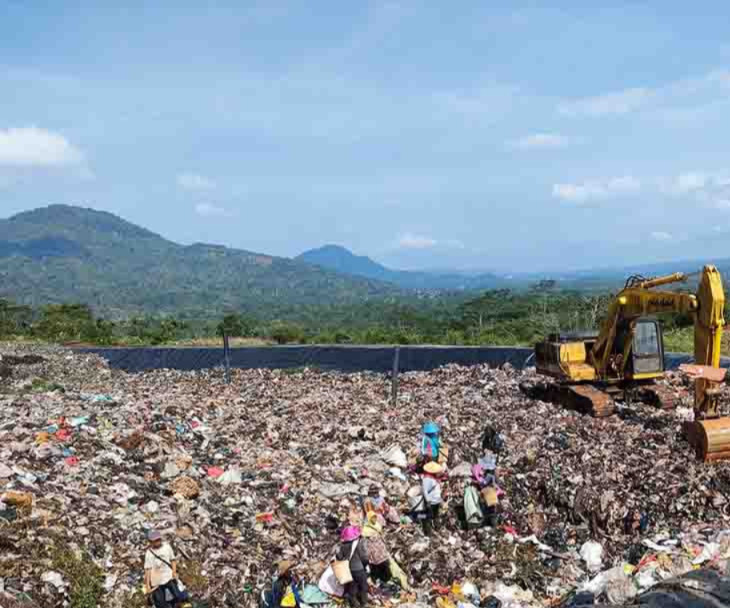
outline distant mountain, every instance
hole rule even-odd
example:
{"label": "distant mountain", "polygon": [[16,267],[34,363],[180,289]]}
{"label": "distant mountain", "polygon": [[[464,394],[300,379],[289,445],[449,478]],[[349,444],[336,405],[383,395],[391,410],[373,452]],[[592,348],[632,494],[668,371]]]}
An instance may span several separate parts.
{"label": "distant mountain", "polygon": [[82,302],[107,315],[116,316],[140,313],[186,313],[208,316],[227,310],[251,311],[267,317],[286,307],[332,303],[360,302],[367,299],[398,294],[399,290],[388,283],[340,274],[299,261],[207,244],[180,245],[109,213],[65,205],[54,205],[18,214],[0,221],[0,296],[35,306],[56,302]]}
{"label": "distant mountain", "polygon": [[506,281],[493,274],[481,274],[473,276],[460,273],[392,270],[365,256],[358,256],[342,246],[334,245],[325,246],[307,251],[297,256],[297,260],[324,268],[351,275],[389,282],[406,289],[446,289],[450,290],[469,289],[487,289],[506,285]]}

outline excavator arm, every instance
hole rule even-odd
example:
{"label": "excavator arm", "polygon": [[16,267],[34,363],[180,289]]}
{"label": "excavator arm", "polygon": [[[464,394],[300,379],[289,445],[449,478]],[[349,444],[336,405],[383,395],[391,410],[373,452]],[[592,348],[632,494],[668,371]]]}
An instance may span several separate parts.
{"label": "excavator arm", "polygon": [[[698,289],[697,296],[699,308],[694,318],[695,323],[694,340],[694,356],[696,364],[719,368],[720,364],[722,336],[725,322],[724,317],[725,296],[720,273],[714,266],[704,266]],[[695,382],[695,419],[715,418],[719,416],[717,405],[718,388],[717,383],[705,378],[697,378]]]}
{"label": "excavator arm", "polygon": [[[599,378],[606,380],[622,375],[631,349],[633,333],[633,322],[640,317],[662,313],[695,313],[699,307],[696,295],[685,293],[653,290],[652,288],[687,280],[687,275],[680,273],[670,275],[650,280],[637,281],[630,283],[618,294],[609,307],[607,315],[602,324],[600,333],[590,353],[590,359]],[[626,338],[621,350],[620,365],[616,365],[615,343],[619,327],[630,324],[631,331]]]}

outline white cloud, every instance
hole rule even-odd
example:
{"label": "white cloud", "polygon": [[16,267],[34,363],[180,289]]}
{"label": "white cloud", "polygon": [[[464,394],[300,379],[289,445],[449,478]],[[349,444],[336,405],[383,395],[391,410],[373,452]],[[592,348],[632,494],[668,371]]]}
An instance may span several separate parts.
{"label": "white cloud", "polygon": [[226,209],[222,207],[209,203],[200,203],[195,206],[195,212],[199,215],[203,217],[230,217],[231,213]]}
{"label": "white cloud", "polygon": [[605,195],[602,187],[595,183],[587,183],[581,184],[553,184],[552,194],[555,198],[559,198],[566,201],[575,202],[583,202],[592,198],[599,198]]}
{"label": "white cloud", "polygon": [[0,130],[0,166],[26,168],[55,168],[82,165],[84,160],[83,154],[62,135],[32,126],[31,127],[11,128],[4,130]]}
{"label": "white cloud", "polygon": [[650,235],[653,240],[660,241],[668,241],[673,239],[673,237],[670,233],[662,231],[653,231]]}
{"label": "white cloud", "polygon": [[547,149],[564,148],[576,142],[577,141],[573,138],[557,134],[543,133],[528,135],[507,143],[511,147],[525,150],[538,149]]}
{"label": "white cloud", "polygon": [[553,197],[561,199],[568,202],[580,204],[592,200],[605,199],[615,195],[624,195],[636,193],[641,189],[642,185],[639,180],[631,176],[623,176],[613,178],[585,181],[581,183],[557,183],[553,185],[552,192]]}
{"label": "white cloud", "polygon": [[476,120],[489,124],[500,121],[503,115],[511,111],[521,102],[519,89],[513,86],[492,82],[475,88],[440,91],[433,93],[430,98],[440,114],[460,116],[470,122]]}
{"label": "white cloud", "polygon": [[427,249],[435,246],[439,243],[432,238],[411,233],[404,233],[397,241],[398,246],[405,249]]}
{"label": "white cloud", "polygon": [[569,116],[585,116],[594,117],[614,115],[625,115],[644,111],[647,117],[665,122],[684,124],[702,119],[711,113],[722,115],[726,113],[727,94],[730,87],[730,69],[716,69],[699,76],[676,80],[656,87],[635,87],[607,93],[564,101],[558,104],[557,109],[558,113]]}
{"label": "white cloud", "polygon": [[654,93],[648,88],[632,88],[624,90],[565,102],[558,105],[558,112],[564,115],[573,116],[590,116],[619,115],[626,114],[646,106],[652,100]]}
{"label": "white cloud", "polygon": [[204,176],[196,174],[191,174],[181,174],[177,176],[177,183],[179,187],[188,190],[201,191],[214,189],[216,185],[214,181]]}
{"label": "white cloud", "polygon": [[707,176],[701,173],[685,173],[677,177],[677,186],[680,192],[684,193],[685,192],[693,191],[704,188],[707,182]]}
{"label": "white cloud", "polygon": [[690,171],[671,177],[661,177],[655,180],[656,187],[659,192],[665,195],[683,200],[687,199],[695,204],[700,204],[707,208],[712,208],[730,212],[730,179],[727,172],[699,171]]}

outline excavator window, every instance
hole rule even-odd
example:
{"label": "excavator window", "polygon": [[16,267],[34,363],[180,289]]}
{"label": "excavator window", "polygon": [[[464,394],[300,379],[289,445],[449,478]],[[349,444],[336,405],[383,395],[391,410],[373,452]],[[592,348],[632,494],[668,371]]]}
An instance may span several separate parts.
{"label": "excavator window", "polygon": [[633,347],[633,370],[635,374],[658,372],[664,371],[662,334],[658,321],[651,319],[641,319],[636,322],[634,330]]}

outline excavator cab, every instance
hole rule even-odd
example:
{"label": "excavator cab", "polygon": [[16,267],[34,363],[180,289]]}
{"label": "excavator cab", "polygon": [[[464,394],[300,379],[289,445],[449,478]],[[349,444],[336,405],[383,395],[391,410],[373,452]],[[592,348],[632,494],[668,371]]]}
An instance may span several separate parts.
{"label": "excavator cab", "polygon": [[664,372],[664,350],[661,323],[655,317],[638,317],[640,318],[622,320],[617,326],[608,366],[606,370],[606,381],[621,382],[625,380],[648,380],[662,376]]}
{"label": "excavator cab", "polygon": [[650,318],[639,318],[635,324],[632,345],[631,368],[631,375],[633,379],[662,376],[664,372],[664,355],[663,336],[660,322],[656,319]]}

